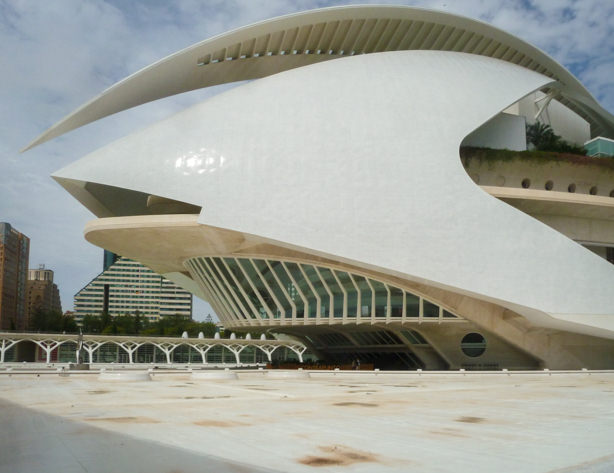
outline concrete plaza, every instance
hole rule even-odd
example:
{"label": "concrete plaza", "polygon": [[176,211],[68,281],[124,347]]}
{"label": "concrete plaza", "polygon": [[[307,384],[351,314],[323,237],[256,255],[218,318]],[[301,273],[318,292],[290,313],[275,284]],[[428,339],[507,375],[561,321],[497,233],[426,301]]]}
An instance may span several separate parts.
{"label": "concrete plaza", "polygon": [[324,471],[373,472],[614,472],[614,372],[500,372],[496,373],[340,372],[310,372],[310,378],[272,376],[263,370],[237,371],[237,380],[195,379],[188,370],[154,370],[151,381],[99,381],[97,372],[71,372],[63,376],[48,370],[23,372],[0,370],[0,472],[87,471],[145,471],[155,473],[206,471],[268,471],[299,472]]}

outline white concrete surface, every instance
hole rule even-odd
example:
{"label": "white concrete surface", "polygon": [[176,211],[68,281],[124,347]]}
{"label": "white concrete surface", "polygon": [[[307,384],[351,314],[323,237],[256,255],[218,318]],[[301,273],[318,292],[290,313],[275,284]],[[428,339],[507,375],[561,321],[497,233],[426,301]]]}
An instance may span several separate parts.
{"label": "white concrete surface", "polygon": [[101,183],[202,206],[198,223],[284,243],[285,247],[334,259],[498,304],[524,316],[536,325],[614,339],[614,271],[612,265],[553,229],[483,192],[470,179],[459,160],[459,145],[467,135],[521,97],[551,83],[551,79],[518,66],[482,56],[440,51],[398,51],[349,57],[282,72],[236,88],[98,150],[53,175],[70,190],[76,181]]}
{"label": "white concrete surface", "polygon": [[[281,472],[491,472],[504,473],[589,472],[602,473],[614,471],[614,372],[519,372],[473,373],[311,372],[311,379],[270,379],[261,371],[241,371],[237,380],[193,380],[188,373],[154,373],[152,383],[99,383],[95,372],[60,377],[53,371],[20,374],[0,372],[0,469],[1,473],[56,471],[191,471],[200,456],[202,471],[255,471],[266,468]],[[171,469],[141,469],[161,456],[160,462],[177,461]]]}
{"label": "white concrete surface", "polygon": [[463,141],[462,146],[466,146],[483,147],[497,149],[505,149],[519,151],[523,151],[527,149],[526,138],[526,126],[525,117],[502,112],[497,115],[476,130],[469,134]]}

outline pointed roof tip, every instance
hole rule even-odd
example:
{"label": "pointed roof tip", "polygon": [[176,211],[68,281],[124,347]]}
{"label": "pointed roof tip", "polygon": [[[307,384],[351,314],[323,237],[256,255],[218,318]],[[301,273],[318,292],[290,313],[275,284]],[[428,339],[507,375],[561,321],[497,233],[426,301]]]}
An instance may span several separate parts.
{"label": "pointed roof tip", "polygon": [[49,129],[48,129],[33,140],[19,151],[20,153],[21,154],[39,145],[48,141],[55,136],[49,136],[50,132],[53,127]]}

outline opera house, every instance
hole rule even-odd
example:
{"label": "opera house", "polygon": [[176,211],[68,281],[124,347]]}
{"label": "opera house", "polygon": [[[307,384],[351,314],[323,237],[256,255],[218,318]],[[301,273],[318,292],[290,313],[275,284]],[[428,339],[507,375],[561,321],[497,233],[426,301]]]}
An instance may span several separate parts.
{"label": "opera house", "polygon": [[532,157],[526,154],[526,123],[544,122],[567,141],[579,145],[597,137],[614,138],[614,119],[573,75],[546,54],[522,40],[489,25],[451,14],[398,6],[356,6],[323,9],[276,18],[216,36],[171,55],[122,80],[45,132],[30,147],[109,115],[174,94],[230,82],[244,83],[96,151],[53,174],[54,179],[98,217],[84,228],[89,242],[144,264],[211,304],[225,326],[236,331],[264,331],[299,337],[322,359],[371,361],[377,366],[410,369],[548,369],[614,368],[614,265],[614,169],[608,158]]}

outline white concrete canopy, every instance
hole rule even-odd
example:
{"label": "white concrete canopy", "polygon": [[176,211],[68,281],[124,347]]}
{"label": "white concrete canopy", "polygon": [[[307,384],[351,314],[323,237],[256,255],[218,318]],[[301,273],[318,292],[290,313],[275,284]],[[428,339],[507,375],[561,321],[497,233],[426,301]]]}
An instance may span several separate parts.
{"label": "white concrete canopy", "polygon": [[171,55],[139,71],[114,85],[47,130],[27,146],[25,150],[91,122],[126,109],[175,94],[219,84],[260,78],[287,70],[323,61],[357,55],[390,51],[421,50],[462,52],[490,57],[514,64],[545,75],[553,79],[551,95],[577,113],[590,123],[592,136],[600,135],[614,137],[614,116],[605,110],[579,81],[563,67],[545,53],[516,37],[485,23],[447,13],[402,6],[379,6],[334,7],[284,16],[234,30],[203,41]]}
{"label": "white concrete canopy", "polygon": [[291,70],[236,88],[90,154],[55,174],[59,183],[92,182],[148,193],[203,207],[198,223],[269,239],[290,247],[469,295],[508,307],[540,326],[569,329],[568,321],[575,323],[574,330],[597,336],[613,337],[614,273],[611,265],[554,230],[485,193],[470,180],[458,157],[458,147],[467,134],[520,98],[551,83],[552,79],[505,62],[475,55],[437,51],[402,51],[352,57]]}
{"label": "white concrete canopy", "polygon": [[[524,120],[536,104],[542,110],[554,98],[562,103],[572,131],[587,135],[589,121],[593,133],[614,133],[614,120],[572,75],[545,54],[514,37],[482,23],[442,13],[403,7],[341,7],[288,16],[230,32],[179,52],[122,81],[43,134],[33,145],[115,112],[176,93],[226,82],[255,79],[99,149],[55,173],[53,177],[100,219],[86,228],[86,238],[95,244],[140,261],[209,300],[226,326],[237,328],[259,326],[298,336],[299,324],[310,330],[362,329],[403,331],[413,323],[421,324],[427,302],[436,308],[437,319],[424,324],[424,347],[410,348],[425,366],[478,366],[471,360],[457,358],[466,335],[461,326],[442,322],[445,313],[511,344],[504,351],[528,366],[605,366],[613,363],[614,315],[614,267],[547,220],[522,212],[519,207],[553,209],[564,217],[610,218],[611,206],[606,193],[584,197],[534,190],[479,188],[475,175],[470,179],[458,155],[463,141],[503,112],[516,106],[518,117],[495,126],[506,142],[524,143]],[[407,301],[417,300],[418,319],[408,316]],[[595,232],[579,241],[607,241]],[[351,312],[346,299],[355,288],[357,296]],[[349,287],[341,289],[340,273],[347,272]],[[498,363],[505,358],[484,356],[483,363]],[[403,344],[382,336],[389,349]],[[598,193],[585,182],[579,177],[588,194]],[[606,176],[601,181],[608,189],[614,186]],[[169,356],[172,344],[160,348]],[[495,173],[493,183],[506,180]],[[570,172],[560,171],[561,183]],[[476,332],[480,344],[487,339]]]}

